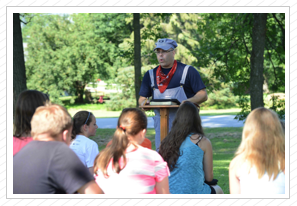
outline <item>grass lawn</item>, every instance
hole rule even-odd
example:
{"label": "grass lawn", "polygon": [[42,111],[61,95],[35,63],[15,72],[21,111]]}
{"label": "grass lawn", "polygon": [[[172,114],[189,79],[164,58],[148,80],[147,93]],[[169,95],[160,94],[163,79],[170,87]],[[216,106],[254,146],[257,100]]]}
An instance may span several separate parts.
{"label": "grass lawn", "polygon": [[[228,128],[204,128],[205,135],[209,138],[212,144],[213,150],[213,166],[214,178],[219,180],[218,183],[223,190],[225,194],[230,194],[229,189],[229,175],[228,177],[229,169],[228,171],[229,164],[233,157],[235,152],[241,141],[242,127],[238,128],[234,127]],[[98,129],[95,136],[90,138],[98,143],[99,149],[101,152],[105,147],[106,145],[111,139],[115,129]],[[148,129],[146,137],[151,140],[152,144],[152,149],[156,150],[155,149],[155,142],[154,137],[155,133],[154,129]]]}
{"label": "grass lawn", "polygon": [[[105,105],[106,104],[78,104],[74,105],[67,105],[65,106],[71,116],[74,116],[78,111],[85,110],[90,111],[94,114],[96,118],[104,118],[119,117],[121,111],[107,111]],[[223,115],[235,115],[240,112],[240,108],[225,109],[205,110],[202,109],[200,112],[201,116]],[[147,116],[153,116],[154,114],[152,110],[147,112],[146,111]]]}

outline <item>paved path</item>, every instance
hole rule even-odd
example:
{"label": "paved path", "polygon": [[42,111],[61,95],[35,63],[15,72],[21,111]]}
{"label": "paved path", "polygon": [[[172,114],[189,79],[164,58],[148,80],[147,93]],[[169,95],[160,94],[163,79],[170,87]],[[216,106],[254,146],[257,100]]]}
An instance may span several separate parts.
{"label": "paved path", "polygon": [[[201,116],[202,120],[202,126],[205,127],[213,128],[218,127],[243,127],[243,121],[239,121],[234,119],[235,115],[221,115],[217,116]],[[96,122],[99,128],[116,128],[118,118],[100,118],[96,119]],[[153,119],[152,117],[148,117],[148,128],[154,128],[153,125]]]}

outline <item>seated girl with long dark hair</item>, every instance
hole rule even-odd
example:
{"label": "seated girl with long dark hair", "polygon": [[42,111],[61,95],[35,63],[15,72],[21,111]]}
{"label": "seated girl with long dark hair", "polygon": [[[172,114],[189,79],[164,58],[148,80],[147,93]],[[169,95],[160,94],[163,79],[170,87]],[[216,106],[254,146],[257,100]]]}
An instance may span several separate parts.
{"label": "seated girl with long dark hair", "polygon": [[[213,161],[212,146],[210,140],[205,137],[202,127],[200,118],[197,107],[193,103],[186,101],[179,108],[173,121],[171,130],[161,143],[159,153],[168,164],[170,171],[169,183],[170,193],[175,194],[223,194],[222,190],[213,179]],[[210,183],[206,184],[205,181]]]}
{"label": "seated girl with long dark hair", "polygon": [[44,106],[47,101],[49,101],[49,100],[48,96],[41,92],[34,90],[25,90],[19,94],[18,99],[16,103],[16,107],[14,120],[13,143],[13,155],[14,155],[18,152],[28,143],[34,139],[31,136],[31,121],[32,117],[35,112],[36,108],[40,106]]}

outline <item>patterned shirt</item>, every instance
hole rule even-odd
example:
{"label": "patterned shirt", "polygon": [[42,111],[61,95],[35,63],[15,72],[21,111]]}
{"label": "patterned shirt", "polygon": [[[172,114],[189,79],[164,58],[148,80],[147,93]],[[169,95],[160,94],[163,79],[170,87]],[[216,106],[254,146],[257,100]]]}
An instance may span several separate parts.
{"label": "patterned shirt", "polygon": [[186,137],[186,138],[180,147],[180,154],[182,154],[178,159],[176,164],[177,168],[176,168],[171,171],[171,175],[169,179],[170,193],[173,194],[210,194],[211,192],[210,186],[204,183],[205,179],[203,164],[204,151],[198,146],[193,143],[190,138],[191,134]]}
{"label": "patterned shirt", "polygon": [[[107,172],[110,177],[104,177],[103,173],[99,170],[97,171],[97,175],[95,175],[96,182],[104,192],[106,194],[156,194],[156,188],[155,190],[156,182],[162,181],[166,177],[170,175],[169,170],[167,164],[159,154],[155,151],[139,146],[138,148],[126,153],[126,157],[127,163],[124,169],[118,174],[112,169],[112,159],[108,166]],[[124,165],[123,164],[123,158],[120,159],[120,166]]]}

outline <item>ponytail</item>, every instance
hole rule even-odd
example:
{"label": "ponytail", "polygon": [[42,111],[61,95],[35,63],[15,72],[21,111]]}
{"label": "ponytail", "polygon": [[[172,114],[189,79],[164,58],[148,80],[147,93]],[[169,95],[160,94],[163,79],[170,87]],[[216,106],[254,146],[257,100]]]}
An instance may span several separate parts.
{"label": "ponytail", "polygon": [[[121,170],[124,169],[127,163],[125,153],[129,143],[128,136],[134,136],[142,130],[147,128],[147,118],[144,112],[139,109],[135,108],[125,108],[122,112],[118,120],[117,128],[113,136],[112,142],[110,146],[105,148],[99,155],[96,159],[94,165],[94,174],[97,170],[101,170],[104,175],[108,178],[107,169],[111,160],[112,162],[112,166],[116,173],[120,173]],[[123,159],[123,163],[119,164],[122,157]]]}
{"label": "ponytail", "polygon": [[[118,127],[114,133],[111,145],[103,150],[95,160],[94,167],[94,172],[96,173],[99,168],[102,171],[104,175],[108,177],[107,168],[110,161],[112,160],[112,164],[114,169],[116,173],[118,173],[123,169],[124,169],[127,163],[126,161],[126,157],[125,152],[128,146],[129,142],[125,130],[120,127]],[[120,164],[120,160],[122,156],[123,158],[123,165],[121,168]]]}

